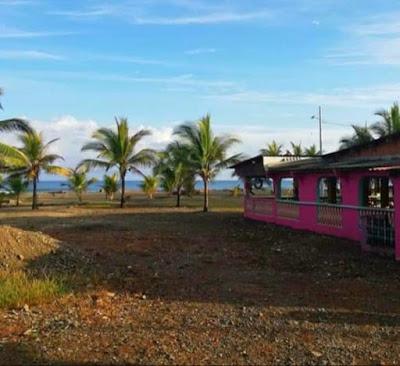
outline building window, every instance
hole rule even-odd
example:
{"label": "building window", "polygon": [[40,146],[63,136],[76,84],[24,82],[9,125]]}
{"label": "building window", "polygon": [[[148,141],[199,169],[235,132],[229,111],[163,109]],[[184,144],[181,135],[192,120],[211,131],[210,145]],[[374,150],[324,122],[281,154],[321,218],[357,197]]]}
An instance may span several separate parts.
{"label": "building window", "polygon": [[318,196],[319,202],[323,203],[336,204],[341,204],[342,200],[341,187],[340,178],[334,177],[324,177],[319,180],[318,189]]}
{"label": "building window", "polygon": [[388,208],[394,208],[394,203],[393,186],[392,181],[387,177],[371,176],[362,178],[361,182],[360,197],[361,205],[365,207]]}
{"label": "building window", "polygon": [[290,177],[286,177],[288,178],[281,178],[279,188],[279,198],[285,200],[296,200],[296,202],[299,198],[299,188],[298,179]]}

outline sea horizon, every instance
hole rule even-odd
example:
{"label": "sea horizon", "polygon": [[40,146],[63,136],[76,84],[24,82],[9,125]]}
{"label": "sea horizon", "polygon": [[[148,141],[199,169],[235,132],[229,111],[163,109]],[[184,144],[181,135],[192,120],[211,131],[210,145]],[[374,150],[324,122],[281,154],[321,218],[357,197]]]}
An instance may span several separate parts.
{"label": "sea horizon", "polygon": [[[38,192],[49,192],[68,191],[67,180],[40,180],[37,186]],[[209,190],[225,190],[232,189],[238,186],[243,187],[243,183],[239,178],[234,180],[215,180],[209,183]],[[141,189],[140,185],[144,180],[126,180],[126,190],[136,191],[140,191]],[[99,180],[88,188],[88,192],[97,192],[101,191],[103,180]],[[203,183],[200,179],[195,182],[195,188],[199,190],[203,188]],[[32,192],[32,186],[30,183],[28,190]]]}

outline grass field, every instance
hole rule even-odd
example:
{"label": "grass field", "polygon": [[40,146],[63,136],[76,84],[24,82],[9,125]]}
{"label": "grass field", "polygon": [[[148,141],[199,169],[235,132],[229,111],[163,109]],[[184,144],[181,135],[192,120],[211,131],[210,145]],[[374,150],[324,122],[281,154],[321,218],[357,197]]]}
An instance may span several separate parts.
{"label": "grass field", "polygon": [[68,285],[64,290],[31,302],[25,297],[28,306],[6,307],[0,311],[0,363],[53,363],[80,364],[84,363],[197,364],[329,364],[383,364],[400,362],[400,266],[391,260],[362,254],[356,243],[244,220],[241,211],[241,198],[220,193],[211,195],[211,213],[201,213],[202,197],[184,198],[182,209],[174,208],[174,197],[160,196],[151,201],[139,194],[132,194],[127,208],[123,210],[113,207],[99,195],[90,195],[82,206],[77,206],[73,196],[57,197],[42,194],[40,201],[46,204],[37,212],[31,212],[27,206],[19,208],[6,207],[0,210],[0,223],[30,232],[39,233],[56,242],[58,247],[47,254],[23,260],[23,271],[29,280],[63,278]]}

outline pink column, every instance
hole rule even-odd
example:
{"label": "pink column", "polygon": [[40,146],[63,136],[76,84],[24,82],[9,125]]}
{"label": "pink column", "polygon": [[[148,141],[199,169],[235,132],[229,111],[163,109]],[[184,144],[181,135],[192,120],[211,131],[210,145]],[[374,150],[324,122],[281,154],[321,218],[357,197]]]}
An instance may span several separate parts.
{"label": "pink column", "polygon": [[[342,201],[342,205],[356,206],[360,206],[359,198],[361,193],[359,192],[361,175],[354,173],[348,173],[340,176],[341,182]],[[346,237],[350,239],[358,241],[361,240],[361,233],[359,225],[359,213],[357,209],[343,208],[343,232]]]}
{"label": "pink column", "polygon": [[[317,202],[317,193],[318,175],[312,174],[306,174],[298,177],[299,183],[299,202],[309,202],[313,203]],[[317,224],[317,209],[316,205],[300,205],[299,212],[300,216],[299,220],[302,229],[314,231]]]}
{"label": "pink column", "polygon": [[394,191],[394,207],[395,211],[394,215],[395,225],[395,259],[400,262],[400,177],[394,177],[392,179]]}

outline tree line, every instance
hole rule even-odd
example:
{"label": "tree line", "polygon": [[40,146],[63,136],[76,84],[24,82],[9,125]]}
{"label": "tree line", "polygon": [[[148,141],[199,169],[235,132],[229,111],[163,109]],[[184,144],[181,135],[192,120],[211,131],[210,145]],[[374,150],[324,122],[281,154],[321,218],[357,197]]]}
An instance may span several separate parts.
{"label": "tree line", "polygon": [[[151,197],[159,184],[167,192],[175,192],[177,197],[177,206],[180,206],[181,193],[193,190],[196,177],[200,177],[203,183],[203,211],[207,213],[209,206],[209,183],[222,170],[242,159],[242,154],[228,155],[230,148],[240,141],[233,136],[217,136],[213,133],[210,114],[197,121],[182,124],[173,131],[176,139],[161,152],[146,148],[138,151],[138,144],[152,132],[143,129],[131,134],[127,118],[115,118],[115,128],[100,128],[93,133],[91,140],[82,147],[81,152],[93,152],[96,157],[83,159],[74,169],[66,168],[55,163],[64,160],[62,156],[50,152],[50,147],[60,139],[45,141],[43,134],[32,127],[28,121],[16,118],[0,121],[0,133],[12,132],[17,134],[19,146],[0,143],[0,173],[7,174],[7,179],[3,180],[0,185],[9,187],[17,196],[17,205],[19,201],[19,195],[27,189],[29,183],[32,183],[32,210],[38,209],[37,185],[42,172],[67,177],[67,187],[76,193],[78,200],[82,201],[82,195],[96,180],[87,176],[92,168],[102,168],[107,172],[111,169],[117,170],[119,174],[105,175],[103,181],[103,189],[109,199],[113,199],[115,193],[120,190],[120,208],[126,205],[126,176],[129,171],[143,177],[142,189]],[[153,176],[147,176],[142,172],[142,167],[153,167]],[[0,88],[0,96],[4,92]]]}
{"label": "tree line", "polygon": [[[380,120],[368,126],[368,124],[362,125],[351,125],[353,132],[351,135],[342,137],[339,142],[339,149],[344,149],[371,142],[377,138],[381,138],[396,133],[400,133],[400,110],[399,105],[396,101],[388,110],[382,109],[375,112],[374,115],[380,117]],[[280,156],[284,155],[289,156],[309,156],[311,157],[319,155],[319,151],[317,149],[315,144],[305,148],[299,143],[290,142],[290,149],[284,150],[284,145],[274,140],[272,142],[268,143],[266,148],[260,150],[260,154],[267,156]]]}

